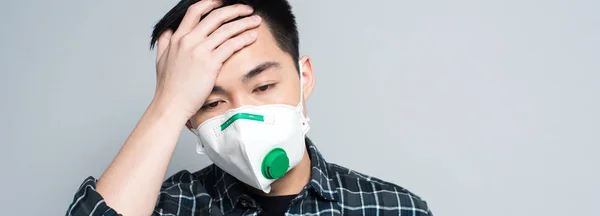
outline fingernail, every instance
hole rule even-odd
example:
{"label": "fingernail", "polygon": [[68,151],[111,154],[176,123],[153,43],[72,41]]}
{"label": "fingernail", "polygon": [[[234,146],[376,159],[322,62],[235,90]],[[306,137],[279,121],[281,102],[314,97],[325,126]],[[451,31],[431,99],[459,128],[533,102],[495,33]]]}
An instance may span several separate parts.
{"label": "fingernail", "polygon": [[257,33],[253,31],[249,33],[250,37],[253,38],[257,36]]}
{"label": "fingernail", "polygon": [[253,17],[252,18],[257,21],[260,21],[261,19],[261,17],[257,15],[253,15]]}

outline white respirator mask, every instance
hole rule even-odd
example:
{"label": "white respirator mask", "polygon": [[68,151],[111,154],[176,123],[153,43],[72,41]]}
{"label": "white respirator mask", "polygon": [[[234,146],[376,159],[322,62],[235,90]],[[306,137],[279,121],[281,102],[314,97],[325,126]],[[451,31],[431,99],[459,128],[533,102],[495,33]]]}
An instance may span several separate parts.
{"label": "white respirator mask", "polygon": [[302,160],[305,150],[305,136],[309,129],[308,119],[303,115],[302,65],[300,61],[300,100],[297,106],[278,104],[255,106],[244,106],[229,110],[222,115],[214,117],[204,122],[192,131],[196,136],[198,141],[196,149],[198,153],[207,155],[213,163],[245,184],[261,190],[268,194],[271,190],[270,185],[276,180],[284,175]]}

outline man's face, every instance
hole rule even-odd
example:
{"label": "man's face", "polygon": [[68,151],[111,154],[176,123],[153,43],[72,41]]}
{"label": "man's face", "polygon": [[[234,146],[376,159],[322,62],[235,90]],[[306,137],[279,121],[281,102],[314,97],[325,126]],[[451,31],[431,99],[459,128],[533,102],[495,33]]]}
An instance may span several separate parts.
{"label": "man's face", "polygon": [[[190,119],[191,127],[195,128],[205,121],[213,117],[224,114],[227,110],[247,105],[285,104],[293,106],[299,105],[300,97],[300,79],[295,64],[299,59],[292,59],[291,55],[281,50],[271,33],[267,24],[263,22],[257,29],[258,37],[254,43],[244,48],[233,55],[224,63],[218,76],[213,91],[207,99],[203,107]],[[303,57],[300,62],[303,67],[302,75],[304,96],[302,103],[309,96],[314,86],[314,81],[311,63],[308,57]]]}

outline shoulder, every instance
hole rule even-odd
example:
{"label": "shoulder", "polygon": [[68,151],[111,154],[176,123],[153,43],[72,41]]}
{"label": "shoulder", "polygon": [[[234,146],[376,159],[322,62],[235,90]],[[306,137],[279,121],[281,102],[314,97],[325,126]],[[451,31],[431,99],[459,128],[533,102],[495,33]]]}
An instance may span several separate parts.
{"label": "shoulder", "polygon": [[214,170],[214,163],[198,171],[193,173],[187,170],[182,170],[172,175],[166,179],[163,183],[163,188],[168,187],[174,185],[181,184],[200,183],[205,186],[207,180],[208,181],[212,180]]}
{"label": "shoulder", "polygon": [[208,167],[204,169],[195,173],[192,173],[187,170],[183,170],[176,173],[167,178],[163,183],[161,187],[159,200],[162,198],[167,198],[172,197],[176,198],[183,197],[194,197],[199,195],[196,193],[202,193],[206,191],[204,186],[206,179],[201,175],[202,171],[206,170]]}
{"label": "shoulder", "polygon": [[403,187],[390,182],[385,181],[378,178],[361,173],[333,163],[328,163],[331,177],[337,185],[342,208],[352,211],[361,211],[366,214],[388,213],[393,212],[404,215],[406,213],[413,215],[431,215],[427,202],[419,196]]}
{"label": "shoulder", "polygon": [[183,170],[176,173],[167,178],[162,184],[155,210],[155,213],[159,213],[158,215],[177,212],[181,213],[182,209],[186,212],[195,213],[208,212],[210,204],[212,203],[212,198],[205,186],[207,178],[212,168],[209,166],[197,172],[192,173],[187,170]]}

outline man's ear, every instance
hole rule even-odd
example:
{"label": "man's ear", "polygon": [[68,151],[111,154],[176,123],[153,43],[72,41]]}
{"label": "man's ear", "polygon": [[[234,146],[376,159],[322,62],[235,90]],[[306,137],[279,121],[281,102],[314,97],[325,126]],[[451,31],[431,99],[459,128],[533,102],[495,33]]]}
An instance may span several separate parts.
{"label": "man's ear", "polygon": [[309,57],[308,56],[304,56],[300,58],[300,66],[301,70],[300,74],[302,77],[302,82],[303,80],[302,86],[304,98],[302,99],[306,101],[310,96],[314,88],[315,82],[313,69],[311,61]]}

